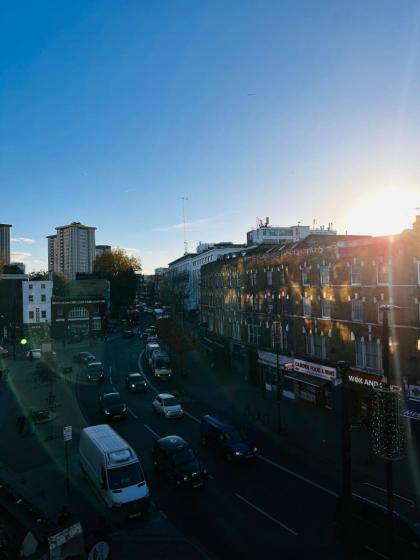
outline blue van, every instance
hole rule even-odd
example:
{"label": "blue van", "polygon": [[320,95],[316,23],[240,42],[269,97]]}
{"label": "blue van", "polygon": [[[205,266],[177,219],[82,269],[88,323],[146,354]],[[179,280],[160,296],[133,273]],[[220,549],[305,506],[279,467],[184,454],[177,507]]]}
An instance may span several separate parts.
{"label": "blue van", "polygon": [[257,448],[251,445],[234,425],[229,424],[211,415],[206,415],[201,418],[200,431],[201,445],[206,446],[213,447],[219,450],[228,461],[237,460],[246,460],[254,459],[257,452]]}

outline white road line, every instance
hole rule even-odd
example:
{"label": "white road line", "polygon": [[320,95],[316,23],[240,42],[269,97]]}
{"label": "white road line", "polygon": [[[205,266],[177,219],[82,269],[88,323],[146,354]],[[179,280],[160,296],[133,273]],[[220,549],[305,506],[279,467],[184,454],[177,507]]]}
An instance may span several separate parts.
{"label": "white road line", "polygon": [[212,480],[216,479],[215,478],[213,475],[209,474],[208,473],[208,478]]}
{"label": "white road line", "polygon": [[167,515],[161,510],[158,510],[158,511],[162,518],[167,519]]}
{"label": "white road line", "polygon": [[160,439],[161,437],[160,435],[156,433],[153,429],[148,426],[149,425],[144,424],[144,427],[156,437]]}
{"label": "white road line", "polygon": [[128,410],[133,417],[137,419],[138,419],[138,417],[128,406]]}
{"label": "white road line", "polygon": [[184,414],[190,418],[197,423],[200,423],[200,420],[196,417],[191,414],[184,409]]}
{"label": "white road line", "polygon": [[260,454],[256,454],[258,458],[292,476],[332,496],[337,497],[338,493],[323,486],[285,467],[267,458]]}
{"label": "white road line", "polygon": [[239,494],[235,493],[236,497],[244,502],[255,510],[281,527],[285,530],[297,537],[298,533],[272,516],[260,508],[249,501]]}

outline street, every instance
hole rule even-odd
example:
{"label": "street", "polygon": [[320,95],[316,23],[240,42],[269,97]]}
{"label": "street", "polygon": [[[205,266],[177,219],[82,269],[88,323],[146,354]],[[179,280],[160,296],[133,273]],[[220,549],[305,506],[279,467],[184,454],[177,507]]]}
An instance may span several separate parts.
{"label": "street", "polygon": [[[89,425],[105,422],[98,410],[98,394],[103,390],[114,388],[124,395],[128,406],[129,418],[113,423],[113,427],[132,445],[143,463],[150,486],[153,502],[161,515],[168,518],[187,538],[210,556],[216,558],[248,557],[260,555],[266,558],[301,558],[310,553],[325,558],[339,558],[341,553],[334,535],[334,523],[336,490],[308,477],[304,464],[298,472],[275,461],[260,446],[258,441],[253,442],[259,449],[259,458],[253,464],[230,464],[213,450],[200,447],[199,430],[199,417],[214,410],[204,394],[200,400],[193,400],[180,394],[176,377],[168,382],[154,382],[144,358],[143,345],[137,338],[129,340],[118,337],[106,342],[101,360],[110,373],[104,385],[88,385],[81,379],[82,369],[77,387],[77,394],[82,413]],[[210,474],[207,487],[196,492],[180,492],[159,474],[154,472],[151,457],[153,443],[156,438],[177,433],[193,445]],[[151,403],[157,391],[178,394],[185,410],[184,419],[165,420],[153,412]],[[124,383],[125,375],[139,370],[149,379],[150,389],[146,394],[127,394]]]}

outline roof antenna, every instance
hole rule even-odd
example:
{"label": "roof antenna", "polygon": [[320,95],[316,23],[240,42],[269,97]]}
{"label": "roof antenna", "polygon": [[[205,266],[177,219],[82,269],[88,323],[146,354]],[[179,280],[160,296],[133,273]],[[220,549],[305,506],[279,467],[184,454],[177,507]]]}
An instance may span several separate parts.
{"label": "roof antenna", "polygon": [[186,237],[186,227],[185,208],[185,201],[188,201],[188,197],[182,197],[182,208],[183,224],[184,244],[184,255],[188,255],[188,243]]}

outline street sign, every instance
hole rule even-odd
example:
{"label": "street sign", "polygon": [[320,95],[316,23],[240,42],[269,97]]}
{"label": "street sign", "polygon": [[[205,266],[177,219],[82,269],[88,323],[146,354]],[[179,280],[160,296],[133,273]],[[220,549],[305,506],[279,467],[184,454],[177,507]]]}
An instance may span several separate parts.
{"label": "street sign", "polygon": [[64,442],[70,441],[72,438],[72,426],[70,425],[68,425],[63,427],[63,438]]}

